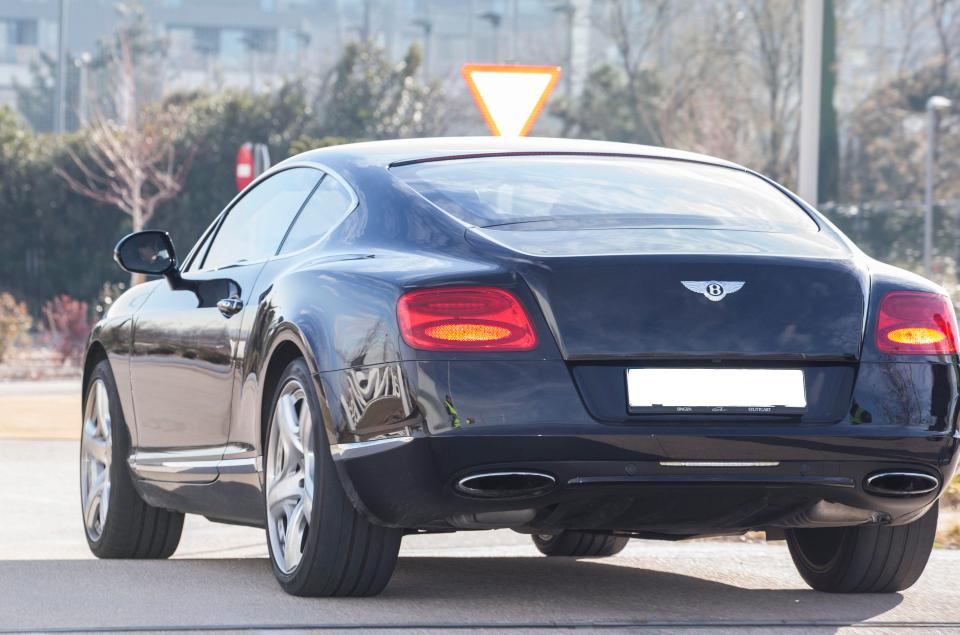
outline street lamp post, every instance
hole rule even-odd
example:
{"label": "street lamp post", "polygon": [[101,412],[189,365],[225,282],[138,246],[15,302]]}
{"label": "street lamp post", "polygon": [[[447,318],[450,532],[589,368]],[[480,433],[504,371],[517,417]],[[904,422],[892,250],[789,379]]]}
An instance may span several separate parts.
{"label": "street lamp post", "polygon": [[423,55],[422,72],[425,81],[429,81],[430,76],[431,50],[433,23],[431,19],[427,18],[419,18],[413,20],[413,24],[421,28],[423,33]]}
{"label": "street lamp post", "polygon": [[553,7],[554,11],[564,16],[566,23],[566,66],[563,75],[566,99],[572,100],[573,96],[572,82],[573,78],[574,32],[574,21],[577,9],[573,3],[569,0]]}
{"label": "street lamp post", "polygon": [[54,132],[61,133],[66,132],[66,116],[67,48],[68,20],[68,7],[67,0],[60,0],[59,5],[58,34],[57,76],[54,121]]}
{"label": "street lamp post", "polygon": [[77,114],[80,125],[85,126],[88,121],[87,86],[89,65],[92,61],[92,55],[88,52],[83,52],[75,59],[74,63],[77,68],[79,73],[78,82],[77,107]]}
{"label": "street lamp post", "polygon": [[500,33],[499,31],[503,17],[503,16],[500,12],[490,10],[479,15],[480,18],[489,22],[493,30],[494,44],[494,63],[500,63]]}
{"label": "street lamp post", "polygon": [[941,96],[931,96],[926,103],[928,138],[927,142],[924,227],[923,240],[923,264],[925,276],[930,277],[932,272],[934,193],[934,180],[939,112],[947,110],[951,107],[952,103],[948,98]]}

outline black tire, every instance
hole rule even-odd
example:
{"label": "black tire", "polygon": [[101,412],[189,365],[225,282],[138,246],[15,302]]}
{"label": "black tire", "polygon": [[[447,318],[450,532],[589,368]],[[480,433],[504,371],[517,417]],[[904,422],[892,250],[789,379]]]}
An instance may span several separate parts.
{"label": "black tire", "polygon": [[267,541],[275,576],[284,590],[291,595],[313,597],[346,596],[352,597],[375,596],[384,589],[392,576],[397,561],[403,530],[373,524],[354,508],[342,485],[330,451],[314,380],[305,361],[299,359],[290,363],[284,371],[271,402],[266,439],[269,439],[277,403],[285,385],[294,380],[302,386],[314,420],[314,432],[311,437],[315,455],[315,474],[312,512],[303,545],[302,559],[290,573],[285,573],[278,564],[268,529]]}
{"label": "black tire", "polygon": [[558,534],[536,534],[532,536],[534,544],[540,552],[547,556],[582,557],[607,557],[615,555],[622,551],[628,543],[629,538],[607,534],[593,533],[574,531],[563,531]]}
{"label": "black tire", "polygon": [[[129,431],[125,422],[115,382],[108,361],[104,360],[96,365],[84,389],[82,417],[86,417],[87,403],[91,396],[91,387],[101,380],[109,397],[108,406],[111,434],[109,477],[110,481],[106,518],[100,527],[99,535],[89,529],[85,530],[88,546],[96,557],[104,559],[166,559],[174,553],[179,543],[185,515],[178,512],[157,508],[145,503],[135,489],[127,461],[130,451],[131,441]],[[81,462],[86,459],[81,448]],[[81,500],[81,515],[85,511]]]}
{"label": "black tire", "polygon": [[938,515],[938,502],[921,517],[908,524],[897,526],[869,526],[786,530],[786,538],[793,561],[803,579],[813,588],[819,591],[838,593],[889,593],[901,591],[913,585],[922,574],[934,544]]}

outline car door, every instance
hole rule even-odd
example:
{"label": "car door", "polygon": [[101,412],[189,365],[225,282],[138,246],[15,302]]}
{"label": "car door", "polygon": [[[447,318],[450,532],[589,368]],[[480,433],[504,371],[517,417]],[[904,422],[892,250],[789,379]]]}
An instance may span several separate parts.
{"label": "car door", "polygon": [[[254,287],[253,296],[257,299],[274,284],[277,278],[295,266],[297,258],[312,256],[315,252],[314,248],[358,205],[358,199],[353,190],[337,176],[317,172],[318,176],[324,176],[295,218],[276,255],[267,262]],[[256,384],[237,380],[235,387],[235,402],[240,404],[233,416],[233,428],[230,435],[230,446],[240,447],[259,447],[259,394]],[[254,315],[255,307],[251,306],[248,314],[244,316],[240,341],[247,342],[255,325]],[[250,343],[245,347],[249,350],[257,350],[256,344]]]}
{"label": "car door", "polygon": [[311,168],[291,168],[276,173],[257,184],[227,210],[184,268],[183,277],[194,290],[173,290],[161,282],[137,315],[130,369],[139,447],[132,461],[139,475],[160,480],[206,481],[216,477],[216,466],[226,450],[230,427],[236,366],[237,344],[246,307],[256,303],[254,296],[255,284],[267,260],[276,252],[291,223],[323,174]]}

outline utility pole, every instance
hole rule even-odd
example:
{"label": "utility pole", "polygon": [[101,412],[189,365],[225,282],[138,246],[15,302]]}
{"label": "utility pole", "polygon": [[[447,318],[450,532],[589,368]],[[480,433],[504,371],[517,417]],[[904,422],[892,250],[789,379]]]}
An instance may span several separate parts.
{"label": "utility pole", "polygon": [[63,133],[66,129],[66,93],[67,71],[67,44],[68,0],[59,0],[58,43],[58,56],[54,124],[53,128],[55,133]]}
{"label": "utility pole", "polygon": [[935,167],[937,149],[938,123],[939,112],[949,110],[952,104],[951,100],[942,96],[933,96],[928,99],[926,105],[928,137],[927,142],[925,192],[925,205],[923,241],[923,261],[924,275],[929,278],[932,273],[933,231]]}
{"label": "utility pole", "polygon": [[821,95],[821,73],[823,46],[823,30],[824,0],[804,0],[801,102],[801,116],[799,140],[798,193],[805,200],[815,206],[818,202],[818,179]]}

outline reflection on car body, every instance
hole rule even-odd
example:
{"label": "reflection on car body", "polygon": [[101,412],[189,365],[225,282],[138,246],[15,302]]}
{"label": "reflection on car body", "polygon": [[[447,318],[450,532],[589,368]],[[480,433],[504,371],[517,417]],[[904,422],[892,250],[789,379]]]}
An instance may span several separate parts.
{"label": "reflection on car body", "polygon": [[[897,591],[917,580],[932,546],[938,497],[958,466],[957,331],[953,309],[943,290],[925,279],[868,258],[818,213],[779,185],[735,164],[699,155],[634,145],[564,140],[449,138],[335,146],[293,157],[259,178],[224,209],[181,263],[171,248],[149,266],[164,277],[130,289],[92,331],[84,368],[83,504],[87,538],[101,557],[166,557],[176,548],[184,513],[265,528],[275,575],[285,590],[298,595],[372,595],[386,587],[404,533],[507,527],[529,534],[546,555],[610,556],[632,537],[676,539],[759,530],[787,540],[799,571],[812,587],[827,591]],[[131,270],[141,266],[118,246],[117,259]]]}

